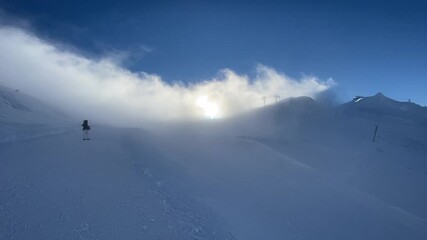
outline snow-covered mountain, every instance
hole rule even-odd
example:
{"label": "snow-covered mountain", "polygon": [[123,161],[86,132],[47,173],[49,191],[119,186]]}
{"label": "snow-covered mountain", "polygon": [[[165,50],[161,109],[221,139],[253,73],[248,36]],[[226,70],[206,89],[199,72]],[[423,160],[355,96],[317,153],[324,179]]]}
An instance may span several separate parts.
{"label": "snow-covered mountain", "polygon": [[0,86],[0,143],[5,142],[12,141],[63,132],[70,127],[71,127],[72,123],[69,116],[59,111],[53,106],[42,102],[19,91]]}
{"label": "snow-covered mountain", "polygon": [[400,102],[392,99],[385,96],[381,93],[377,93],[377,94],[371,97],[362,97],[357,101],[353,101],[345,104],[341,107],[341,111],[353,116],[358,117],[362,117],[380,121],[388,121],[395,123],[419,124],[423,125],[427,124],[427,107],[423,107],[412,102]]}
{"label": "snow-covered mountain", "polygon": [[[334,107],[328,107],[310,98],[302,97],[283,100],[273,105],[224,121],[163,126],[154,130],[128,129],[94,126],[91,131],[92,141],[81,141],[81,130],[71,127],[59,134],[0,143],[0,239],[427,239],[427,140],[426,109],[415,104],[398,102],[378,94]],[[20,93],[2,90],[2,104],[0,115],[0,136],[11,135],[8,126],[14,124],[16,132],[23,127],[30,133],[37,130],[30,116],[39,116],[40,122],[50,127],[63,124],[65,119],[44,105],[30,105],[27,97],[20,97]],[[377,132],[373,141],[376,126]]]}

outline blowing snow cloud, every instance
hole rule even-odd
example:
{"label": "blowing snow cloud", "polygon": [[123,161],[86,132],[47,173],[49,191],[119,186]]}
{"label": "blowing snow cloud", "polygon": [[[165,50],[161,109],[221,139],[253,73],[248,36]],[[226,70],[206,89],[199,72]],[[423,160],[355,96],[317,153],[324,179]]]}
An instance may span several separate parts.
{"label": "blowing snow cloud", "polygon": [[162,121],[228,117],[243,111],[263,105],[262,98],[278,95],[282,98],[300,96],[313,96],[329,88],[335,83],[331,80],[321,81],[314,77],[305,77],[299,80],[295,80],[268,67],[260,64],[257,68],[257,75],[253,78],[243,75],[239,75],[229,69],[221,70],[218,77],[189,84],[164,82],[158,75],[141,72],[135,73],[124,68],[107,58],[98,60],[94,60],[69,51],[39,38],[21,29],[2,26],[0,30],[0,84],[13,88],[17,88],[29,94],[59,106],[66,111],[80,116],[116,124],[130,123],[136,126],[145,121]]}

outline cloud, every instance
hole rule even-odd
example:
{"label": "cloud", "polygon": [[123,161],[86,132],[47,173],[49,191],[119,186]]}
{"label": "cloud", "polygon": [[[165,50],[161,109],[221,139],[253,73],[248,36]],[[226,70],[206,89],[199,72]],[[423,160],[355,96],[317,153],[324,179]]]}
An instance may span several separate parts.
{"label": "cloud", "polygon": [[144,58],[148,55],[152,53],[155,49],[146,45],[140,44],[136,46],[129,46],[124,49],[118,49],[111,46],[103,42],[98,40],[94,40],[95,47],[103,56],[104,60],[110,61],[119,66],[126,67],[130,67],[140,62],[140,60]]}
{"label": "cloud", "polygon": [[[122,67],[108,57],[96,60],[85,57],[56,45],[43,40],[19,28],[2,26],[0,30],[0,84],[13,88],[17,88],[24,92],[61,107],[63,110],[78,116],[117,125],[123,125],[142,126],[145,122],[160,121],[176,121],[192,119],[201,119],[205,117],[227,117],[262,105],[262,97],[268,97],[267,103],[274,103],[273,95],[278,95],[282,98],[298,96],[313,96],[328,89],[335,83],[331,80],[321,81],[315,77],[305,77],[299,80],[293,79],[266,66],[258,65],[256,77],[250,78],[244,75],[239,75],[229,69],[221,70],[219,76],[207,80],[186,84],[180,82],[172,83],[163,82],[159,75],[142,72],[132,72]],[[201,98],[205,105],[201,106]]]}

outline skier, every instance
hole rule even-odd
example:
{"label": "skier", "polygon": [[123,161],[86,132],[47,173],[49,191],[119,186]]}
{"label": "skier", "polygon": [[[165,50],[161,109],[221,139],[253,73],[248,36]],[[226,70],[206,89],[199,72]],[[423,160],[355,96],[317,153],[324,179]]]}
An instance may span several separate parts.
{"label": "skier", "polygon": [[88,120],[84,120],[82,125],[83,129],[82,129],[84,134],[83,135],[83,140],[90,140],[89,135],[90,126],[88,124]]}

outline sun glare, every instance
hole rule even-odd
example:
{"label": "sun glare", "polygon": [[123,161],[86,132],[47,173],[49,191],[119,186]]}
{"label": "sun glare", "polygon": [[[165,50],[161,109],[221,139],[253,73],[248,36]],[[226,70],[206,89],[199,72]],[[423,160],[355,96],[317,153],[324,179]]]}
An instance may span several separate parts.
{"label": "sun glare", "polygon": [[206,117],[210,119],[214,119],[219,117],[219,108],[218,104],[211,102],[210,102],[206,96],[203,96],[198,98],[197,103],[198,106],[203,109],[205,116]]}

